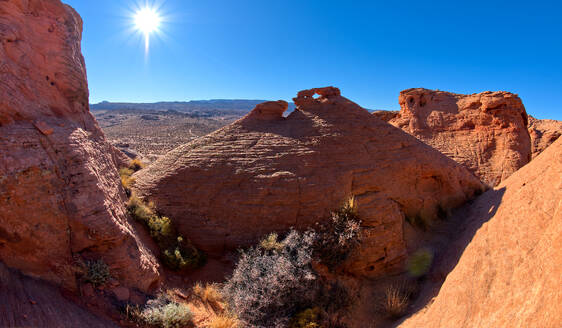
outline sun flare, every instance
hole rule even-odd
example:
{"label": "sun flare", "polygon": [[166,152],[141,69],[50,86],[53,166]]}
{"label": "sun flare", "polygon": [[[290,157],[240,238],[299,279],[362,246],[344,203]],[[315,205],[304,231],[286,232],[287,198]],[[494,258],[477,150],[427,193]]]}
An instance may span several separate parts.
{"label": "sun flare", "polygon": [[151,7],[147,5],[144,7],[139,9],[135,12],[133,17],[134,21],[135,29],[143,34],[145,43],[145,51],[148,55],[151,34],[159,32],[159,29],[162,21],[162,17],[156,9]]}
{"label": "sun flare", "polygon": [[135,25],[138,30],[145,34],[149,34],[158,30],[161,21],[161,17],[155,9],[148,7],[146,7],[141,9],[135,14],[134,19]]}

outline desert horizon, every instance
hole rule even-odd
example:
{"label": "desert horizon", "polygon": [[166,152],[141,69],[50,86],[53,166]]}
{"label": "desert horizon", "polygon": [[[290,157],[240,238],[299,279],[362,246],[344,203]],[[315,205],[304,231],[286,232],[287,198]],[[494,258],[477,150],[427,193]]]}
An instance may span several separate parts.
{"label": "desert horizon", "polygon": [[562,112],[556,95],[562,87],[560,3],[542,1],[526,4],[498,1],[462,3],[296,1],[220,0],[199,3],[174,0],[0,0],[0,327],[279,328],[466,328],[515,327],[560,328],[562,321]]}

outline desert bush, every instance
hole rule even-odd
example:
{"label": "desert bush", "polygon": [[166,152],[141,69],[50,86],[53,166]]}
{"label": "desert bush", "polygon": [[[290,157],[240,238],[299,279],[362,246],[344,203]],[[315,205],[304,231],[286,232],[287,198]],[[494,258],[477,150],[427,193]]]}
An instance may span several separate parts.
{"label": "desert bush", "polygon": [[288,328],[321,328],[320,321],[320,308],[316,307],[314,308],[310,308],[303,311],[299,313],[292,318],[289,323]]}
{"label": "desert bush", "polygon": [[264,239],[260,242],[260,247],[265,250],[268,251],[278,251],[282,250],[284,246],[283,243],[278,241],[278,235],[275,233],[271,233]]}
{"label": "desert bush", "polygon": [[431,268],[433,260],[433,252],[426,248],[422,248],[411,254],[406,263],[407,270],[410,275],[414,277],[420,277],[426,274]]}
{"label": "desert bush", "polygon": [[222,314],[212,317],[209,322],[206,326],[206,328],[241,328],[240,322],[238,320],[234,315],[227,313],[223,314]]}
{"label": "desert bush", "polygon": [[129,164],[128,169],[133,170],[131,171],[136,172],[143,168],[144,168],[145,165],[138,158],[134,158],[136,159],[131,160]]}
{"label": "desert bush", "polygon": [[271,251],[258,247],[251,248],[241,253],[239,260],[235,267],[232,277],[224,284],[222,292],[229,307],[240,320],[245,327],[274,327],[286,325],[293,314],[310,305],[316,297],[318,291],[316,276],[311,267],[312,257],[312,249],[316,234],[310,231],[302,233],[292,230],[283,241],[283,248],[277,251]]}
{"label": "desert bush", "polygon": [[143,223],[147,228],[160,249],[160,257],[163,263],[168,267],[175,270],[180,270],[197,267],[204,263],[204,256],[187,240],[178,234],[171,221],[168,217],[161,216],[156,214],[151,204],[147,205],[133,193],[128,201],[127,209],[133,218]]}
{"label": "desert bush", "polygon": [[385,295],[383,307],[386,315],[391,318],[398,318],[403,316],[406,312],[409,304],[410,296],[407,290],[403,286],[399,286],[391,285],[385,291]]}
{"label": "desert bush", "polygon": [[133,308],[130,314],[134,322],[141,322],[152,326],[166,328],[177,328],[184,327],[191,324],[193,316],[192,312],[188,305],[181,303],[177,303],[164,294],[160,294],[157,299],[149,300],[143,309]]}
{"label": "desert bush", "polygon": [[317,239],[315,243],[315,256],[324,264],[331,268],[337,267],[345,261],[356,247],[360,244],[360,227],[361,221],[356,212],[356,207],[352,198],[344,206],[337,210],[331,213],[331,221],[320,226]]}
{"label": "desert bush", "polygon": [[99,286],[105,284],[110,277],[109,267],[107,265],[102,259],[98,260],[86,261],[84,264],[84,274],[82,278],[86,282],[93,284],[95,286]]}
{"label": "desert bush", "polygon": [[128,168],[120,168],[119,172],[121,183],[126,192],[128,197],[132,196],[131,195],[131,189],[130,189],[132,185],[135,181],[135,179],[131,177],[134,172],[134,171]]}
{"label": "desert bush", "polygon": [[219,306],[223,299],[220,291],[220,287],[216,284],[206,284],[204,285],[199,282],[194,285],[192,289],[193,295],[200,299],[204,303],[209,305],[214,308]]}

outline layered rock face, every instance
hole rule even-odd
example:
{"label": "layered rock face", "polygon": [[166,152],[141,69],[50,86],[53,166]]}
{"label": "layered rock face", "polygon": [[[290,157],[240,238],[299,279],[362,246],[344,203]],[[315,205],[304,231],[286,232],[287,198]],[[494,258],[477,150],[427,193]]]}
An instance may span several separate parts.
{"label": "layered rock face", "polygon": [[270,232],[285,232],[291,227],[304,229],[324,220],[349,197],[355,197],[363,223],[365,235],[360,253],[351,263],[350,271],[361,275],[376,276],[399,265],[404,258],[406,250],[403,234],[403,226],[406,217],[434,218],[441,212],[461,204],[482,188],[480,181],[464,168],[440,153],[409,135],[374,117],[366,110],[342,96],[337,88],[329,87],[302,91],[294,99],[297,109],[287,117],[282,116],[288,105],[285,101],[269,102],[258,105],[248,115],[234,123],[211,134],[179,147],[135,175],[137,194],[155,203],[159,210],[177,223],[180,231],[204,251],[219,255],[225,250],[251,245]]}
{"label": "layered rock face", "polygon": [[[560,327],[562,320],[560,285],[562,286],[562,172],[562,139],[559,139],[530,163],[515,173],[496,188],[479,197],[470,207],[470,212],[466,218],[465,235],[457,240],[469,243],[453,270],[447,277],[438,295],[430,306],[404,322],[400,327],[538,327],[551,328]],[[449,249],[459,248],[453,243]],[[470,231],[477,231],[474,236]]]}
{"label": "layered rock face", "polygon": [[57,0],[0,0],[0,259],[7,265],[29,275],[45,279],[71,289],[76,289],[78,262],[101,259],[109,265],[111,275],[123,285],[146,291],[155,286],[159,280],[158,265],[152,254],[144,248],[129,223],[124,205],[126,197],[120,185],[115,162],[118,156],[107,142],[89,111],[85,65],[80,48],[82,22],[76,11]]}
{"label": "layered rock face", "polygon": [[397,115],[375,113],[374,115],[411,134],[466,167],[483,181],[491,185],[498,184],[531,160],[531,144],[527,126],[527,114],[519,96],[508,92],[486,92],[469,95],[463,95],[417,88],[401,91],[399,98],[401,109]]}
{"label": "layered rock face", "polygon": [[562,121],[550,120],[540,120],[533,117],[529,115],[529,124],[528,128],[531,139],[532,149],[532,157],[534,158],[537,156],[560,137],[562,134]]}

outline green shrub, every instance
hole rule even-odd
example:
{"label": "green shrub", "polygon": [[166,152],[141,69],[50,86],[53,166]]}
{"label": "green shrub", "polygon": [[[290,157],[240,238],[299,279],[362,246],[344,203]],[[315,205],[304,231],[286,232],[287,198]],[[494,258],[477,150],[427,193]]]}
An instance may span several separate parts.
{"label": "green shrub", "polygon": [[175,270],[180,270],[198,267],[204,263],[204,256],[188,241],[178,234],[169,218],[157,215],[151,205],[147,205],[134,194],[132,194],[128,203],[127,208],[132,217],[138,221],[142,222],[148,229],[152,238],[156,241],[160,249],[160,257],[163,263],[169,268]]}
{"label": "green shrub", "polygon": [[85,268],[83,278],[84,281],[92,284],[95,286],[99,286],[105,284],[110,277],[109,269],[107,265],[104,261],[100,259],[101,260],[86,261],[84,264]]}
{"label": "green shrub", "polygon": [[433,253],[430,249],[422,248],[413,253],[408,259],[406,264],[408,273],[414,277],[419,277],[424,275],[430,270],[433,259]]}
{"label": "green shrub", "polygon": [[140,321],[152,326],[166,328],[180,328],[192,323],[193,314],[188,305],[175,302],[168,297],[162,294],[157,298],[153,300],[149,300],[143,310],[133,309],[131,316],[139,318],[131,320],[136,322]]}
{"label": "green shrub", "polygon": [[271,233],[264,239],[260,242],[260,247],[265,250],[270,251],[278,251],[282,250],[284,246],[283,243],[278,241],[278,235],[275,233]]}

